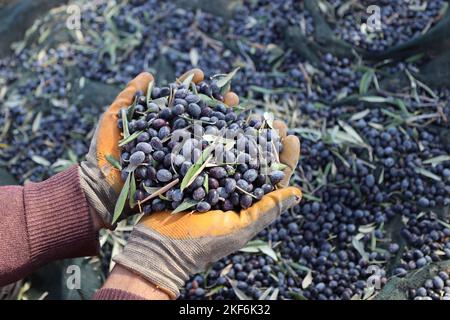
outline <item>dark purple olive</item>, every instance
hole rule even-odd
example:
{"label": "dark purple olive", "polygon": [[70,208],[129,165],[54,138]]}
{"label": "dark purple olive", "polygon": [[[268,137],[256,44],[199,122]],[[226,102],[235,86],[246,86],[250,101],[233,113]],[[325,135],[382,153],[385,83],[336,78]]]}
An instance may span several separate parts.
{"label": "dark purple olive", "polygon": [[169,96],[170,94],[170,88],[168,87],[162,87],[160,90],[160,97],[162,97]]}
{"label": "dark purple olive", "polygon": [[233,204],[230,200],[226,199],[223,203],[222,206],[222,210],[225,211],[233,210],[234,209],[234,205]]}
{"label": "dark purple olive", "polygon": [[211,209],[211,205],[209,203],[205,201],[203,201],[199,202],[196,206],[196,210],[199,212],[203,212],[201,213],[209,211]]}
{"label": "dark purple olive", "polygon": [[135,177],[141,180],[145,180],[147,177],[148,176],[147,167],[143,166],[139,166],[135,171]]}
{"label": "dark purple olive", "polygon": [[188,94],[185,98],[186,102],[189,104],[194,103],[198,103],[200,101],[200,97],[196,95],[192,94]]}
{"label": "dark purple olive", "polygon": [[240,203],[241,207],[245,209],[250,207],[252,204],[252,197],[250,195],[244,194],[245,195],[241,195],[240,199]]}
{"label": "dark purple olive", "polygon": [[174,106],[172,110],[173,115],[178,116],[184,113],[185,109],[183,105],[182,104],[178,104]]}
{"label": "dark purple olive", "polygon": [[271,183],[274,185],[282,181],[285,176],[284,172],[277,170],[276,171],[272,171],[269,176]]}
{"label": "dark purple olive", "polygon": [[145,153],[141,151],[135,151],[130,157],[130,164],[134,166],[137,166],[141,164],[145,159]]}
{"label": "dark purple olive", "polygon": [[203,199],[206,195],[205,191],[202,187],[198,187],[200,188],[195,189],[192,195],[192,197],[193,199],[198,201],[199,200]]}
{"label": "dark purple olive", "polygon": [[185,161],[181,166],[180,170],[180,174],[183,176],[185,176],[187,172],[193,164],[191,162],[187,161]]}
{"label": "dark purple olive", "polygon": [[164,210],[166,208],[166,204],[165,203],[162,199],[157,198],[152,201],[152,211],[154,212],[158,212]]}
{"label": "dark purple olive", "polygon": [[237,187],[245,191],[249,188],[249,184],[246,180],[242,179],[240,179],[239,181],[238,179],[236,186],[237,184]]}
{"label": "dark purple olive", "polygon": [[178,202],[183,200],[184,195],[182,191],[179,189],[173,189],[172,194],[171,192],[172,200],[174,201],[178,201]]}
{"label": "dark purple olive", "polygon": [[148,214],[152,212],[152,206],[151,204],[147,204],[143,206],[143,210],[144,214]]}
{"label": "dark purple olive", "polygon": [[142,130],[146,129],[147,125],[147,122],[143,119],[141,119],[136,121],[136,129],[141,130]]}
{"label": "dark purple olive", "polygon": [[240,195],[236,192],[234,192],[230,194],[229,199],[232,203],[234,206],[238,206],[240,202]]}
{"label": "dark purple olive", "polygon": [[161,182],[169,182],[172,178],[172,173],[169,171],[165,169],[161,169],[157,171],[156,176],[157,180]]}
{"label": "dark purple olive", "polygon": [[173,114],[171,109],[170,108],[166,108],[162,110],[158,113],[159,118],[163,119],[167,121],[171,120],[173,118]]}
{"label": "dark purple olive", "polygon": [[210,177],[208,179],[208,184],[210,189],[217,189],[219,186],[219,181],[217,179]]}
{"label": "dark purple olive", "polygon": [[192,183],[192,187],[195,189],[201,187],[203,184],[205,179],[204,176],[199,175],[199,176],[196,177]]}
{"label": "dark purple olive", "polygon": [[160,128],[158,134],[158,138],[162,140],[165,138],[167,138],[170,134],[171,131],[169,127],[168,126],[164,126]]}
{"label": "dark purple olive", "polygon": [[255,189],[254,189],[253,193],[255,197],[259,200],[263,197],[264,193],[264,190],[261,188],[257,188]]}
{"label": "dark purple olive", "polygon": [[258,176],[258,172],[254,169],[249,169],[243,174],[243,178],[248,182],[252,182],[256,180]]}
{"label": "dark purple olive", "polygon": [[213,189],[208,191],[207,200],[211,205],[214,205],[218,203],[219,199],[219,192],[217,190]]}
{"label": "dark purple olive", "polygon": [[150,154],[153,150],[152,146],[147,142],[139,142],[136,146],[136,150],[144,152],[146,154]]}
{"label": "dark purple olive", "polygon": [[134,200],[137,201],[142,201],[144,199],[145,195],[143,191],[141,190],[136,190],[134,197]]}
{"label": "dark purple olive", "polygon": [[140,134],[137,139],[137,142],[146,142],[150,140],[150,135],[146,132],[144,132]]}
{"label": "dark purple olive", "polygon": [[236,180],[235,180],[231,178],[226,178],[225,181],[225,189],[227,193],[229,193],[233,192],[236,188]]}
{"label": "dark purple olive", "polygon": [[153,120],[151,125],[155,130],[159,130],[159,129],[167,124],[167,122],[163,119],[158,118]]}
{"label": "dark purple olive", "polygon": [[261,188],[262,188],[265,194],[270,193],[272,190],[273,192],[273,186],[267,183],[265,184],[263,184]]}
{"label": "dark purple olive", "polygon": [[221,167],[214,167],[210,169],[209,174],[212,177],[216,179],[221,179],[227,176],[227,172],[226,172],[225,168]]}
{"label": "dark purple olive", "polygon": [[130,157],[130,153],[126,152],[123,152],[121,155],[121,159],[123,162],[128,161]]}
{"label": "dark purple olive", "polygon": [[152,155],[154,160],[158,161],[159,162],[163,161],[165,156],[165,153],[161,150],[157,150],[159,151],[155,151]]}
{"label": "dark purple olive", "polygon": [[163,144],[161,140],[157,137],[153,137],[150,142],[150,143],[153,148],[153,149],[157,150],[161,150],[163,148]]}
{"label": "dark purple olive", "polygon": [[188,113],[192,118],[197,119],[199,118],[201,113],[201,109],[198,104],[194,103],[192,103],[188,105],[187,110]]}
{"label": "dark purple olive", "polygon": [[156,178],[156,169],[154,167],[150,166],[147,167],[148,174],[148,178],[151,179],[155,180]]}

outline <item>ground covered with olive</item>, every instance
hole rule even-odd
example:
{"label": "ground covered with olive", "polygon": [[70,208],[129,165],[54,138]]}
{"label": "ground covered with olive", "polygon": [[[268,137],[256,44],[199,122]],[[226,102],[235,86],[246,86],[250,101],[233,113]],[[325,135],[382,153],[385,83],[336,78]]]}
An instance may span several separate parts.
{"label": "ground covered with olive", "polygon": [[[290,133],[298,135],[301,141],[301,160],[290,183],[302,187],[304,198],[300,204],[283,215],[239,252],[222,259],[205,272],[194,276],[187,282],[182,294],[183,299],[368,299],[374,298],[391,278],[404,277],[420,269],[450,258],[450,190],[449,89],[444,87],[431,87],[419,79],[419,71],[431,57],[415,54],[398,61],[367,61],[355,52],[346,57],[323,51],[319,63],[303,58],[285,38],[284,28],[295,27],[307,39],[314,41],[316,26],[303,1],[243,1],[218,12],[207,8],[193,8],[184,3],[150,0],[146,1],[119,1],[113,6],[104,1],[82,1],[82,28],[77,32],[67,32],[65,9],[52,11],[33,26],[24,41],[15,45],[16,55],[0,60],[0,162],[19,182],[40,181],[78,161],[85,155],[99,115],[123,85],[142,70],[155,72],[159,88],[192,67],[201,67],[208,76],[241,67],[233,81],[232,89],[258,113],[270,112],[287,123]],[[399,1],[379,2],[382,9],[383,31],[363,35],[357,18],[364,10],[339,1],[319,1],[327,19],[334,24],[335,34],[355,47],[378,51],[403,43],[410,37],[432,29],[445,9],[445,1],[423,1],[427,5],[416,9]],[[120,224],[115,232],[105,232],[101,237],[103,272],[106,276],[112,265],[110,259],[125,243],[133,221]],[[441,281],[434,277],[408,294],[408,298],[445,298],[449,281],[439,274]],[[96,88],[101,88],[103,95],[99,98]],[[407,17],[396,19],[396,12]]]}

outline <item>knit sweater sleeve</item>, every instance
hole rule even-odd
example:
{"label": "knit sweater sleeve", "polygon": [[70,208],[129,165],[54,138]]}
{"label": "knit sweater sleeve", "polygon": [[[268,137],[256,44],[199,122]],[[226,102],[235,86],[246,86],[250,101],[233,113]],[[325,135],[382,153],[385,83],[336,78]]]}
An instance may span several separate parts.
{"label": "knit sweater sleeve", "polygon": [[78,168],[74,166],[40,183],[29,183],[24,186],[12,186],[0,187],[0,286],[19,280],[41,266],[53,260],[83,256],[96,255],[99,250],[98,236],[93,226],[86,198],[80,186]]}

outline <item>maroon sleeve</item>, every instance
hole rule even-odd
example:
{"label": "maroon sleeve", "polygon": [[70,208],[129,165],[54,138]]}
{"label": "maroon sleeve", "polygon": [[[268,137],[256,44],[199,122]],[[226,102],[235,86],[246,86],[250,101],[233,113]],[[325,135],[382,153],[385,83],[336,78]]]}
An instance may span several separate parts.
{"label": "maroon sleeve", "polygon": [[98,290],[95,294],[94,293],[93,300],[145,300],[144,298],[124,290],[108,288]]}
{"label": "maroon sleeve", "polygon": [[75,166],[40,183],[28,183],[24,187],[16,186],[0,187],[0,286],[19,280],[41,266],[53,260],[98,254],[99,248],[98,236],[93,226],[86,198],[80,186],[79,180],[78,167]]}

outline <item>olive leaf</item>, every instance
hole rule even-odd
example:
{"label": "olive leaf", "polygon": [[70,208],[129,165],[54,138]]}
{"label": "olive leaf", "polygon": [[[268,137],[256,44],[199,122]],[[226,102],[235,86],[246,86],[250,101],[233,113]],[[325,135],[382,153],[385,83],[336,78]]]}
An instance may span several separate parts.
{"label": "olive leaf", "polygon": [[416,166],[415,171],[418,173],[431,179],[438,181],[442,181],[441,177],[438,176],[430,171],[423,168],[417,167]]}
{"label": "olive leaf", "polygon": [[[128,124],[127,114],[125,108],[121,109],[121,115],[123,127],[123,135],[124,139],[128,138],[130,136]],[[120,147],[120,144],[119,145]]]}
{"label": "olive leaf", "polygon": [[254,253],[260,252],[272,258],[274,261],[278,261],[278,258],[275,252],[270,244],[261,240],[253,240],[248,243],[245,247],[240,249],[241,252]]}
{"label": "olive leaf", "polygon": [[210,192],[209,191],[209,182],[208,178],[209,180],[208,174],[205,174],[203,186],[205,190],[206,193]]}
{"label": "olive leaf", "polygon": [[156,191],[152,193],[146,198],[144,200],[140,201],[140,204],[144,203],[164,193],[169,190],[179,182],[179,179],[177,178],[163,187],[160,188]]}
{"label": "olive leaf", "polygon": [[147,105],[152,100],[151,96],[154,85],[154,80],[151,80],[149,83],[147,90],[146,97]]}
{"label": "olive leaf", "polygon": [[243,291],[239,289],[237,285],[237,281],[235,280],[228,279],[230,284],[232,287],[236,295],[239,299],[240,300],[252,300],[251,298],[246,295]]}
{"label": "olive leaf", "polygon": [[113,218],[112,220],[112,224],[114,224],[119,218],[125,206],[126,201],[129,193],[131,177],[131,174],[129,174],[120,193],[117,201],[115,206]]}
{"label": "olive leaf", "polygon": [[269,112],[264,112],[264,119],[270,128],[273,129],[274,116],[273,113]]}
{"label": "olive leaf", "polygon": [[138,98],[136,95],[133,102],[128,108],[127,111],[127,120],[130,121],[132,120],[137,103]]}
{"label": "olive leaf", "polygon": [[193,79],[195,75],[195,73],[193,72],[187,76],[182,82],[182,84],[188,88],[189,88]]}
{"label": "olive leaf", "polygon": [[122,167],[119,161],[111,155],[109,154],[107,155],[105,156],[107,157],[105,157],[108,162],[114,167],[120,170],[122,170]]}
{"label": "olive leaf", "polygon": [[205,103],[205,104],[209,106],[214,107],[222,103],[220,101],[210,97],[204,94],[198,94],[198,97],[199,95],[201,101]]}
{"label": "olive leaf", "polygon": [[303,280],[301,285],[302,287],[302,289],[304,289],[308,288],[311,284],[313,280],[312,272],[310,269],[307,274]]}
{"label": "olive leaf", "polygon": [[365,261],[368,261],[369,257],[367,253],[364,248],[364,244],[360,241],[361,237],[357,235],[358,236],[353,237],[352,242],[353,247],[355,248]]}
{"label": "olive leaf", "polygon": [[447,161],[450,161],[450,156],[448,155],[443,155],[439,156],[423,161],[423,164],[431,164],[433,167],[439,164],[440,163]]}
{"label": "olive leaf", "polygon": [[139,132],[134,132],[134,133],[119,141],[118,146],[121,147],[132,141],[137,138],[140,134],[144,132],[145,131],[137,131]]}
{"label": "olive leaf", "polygon": [[142,185],[144,189],[147,193],[152,194],[156,192],[161,188],[157,187],[149,187],[144,184],[142,184]]}
{"label": "olive leaf", "polygon": [[158,105],[160,109],[166,108],[166,106],[168,102],[168,97],[163,97],[156,99],[152,100],[152,103],[154,103]]}
{"label": "olive leaf", "polygon": [[32,157],[31,155],[31,159],[36,163],[43,166],[47,166],[46,167],[51,165],[51,163],[46,159],[42,157],[37,155],[33,155]]}
{"label": "olive leaf", "polygon": [[37,132],[39,130],[42,119],[42,112],[39,112],[35,118],[34,122],[33,120],[32,128],[32,132]]}
{"label": "olive leaf", "polygon": [[359,93],[362,95],[367,93],[371,83],[374,76],[374,72],[373,69],[370,69],[366,71],[362,77],[359,86]]}
{"label": "olive leaf", "polygon": [[136,204],[135,200],[136,186],[135,174],[133,171],[131,174],[130,189],[129,200],[129,204],[131,208],[134,208]]}
{"label": "olive leaf", "polygon": [[200,157],[193,166],[191,166],[188,170],[181,183],[180,187],[181,191],[182,191],[192,183],[199,174],[200,174],[212,157],[210,156],[208,157],[211,151],[211,146],[208,146],[202,153]]}
{"label": "olive leaf", "polygon": [[234,70],[227,74],[222,76],[218,79],[216,83],[219,88],[227,87],[226,86],[230,83],[232,79],[240,68],[241,67],[238,67],[234,69]]}
{"label": "olive leaf", "polygon": [[286,167],[287,169],[287,165],[283,164],[284,163],[273,162],[270,167],[271,170],[274,171],[283,171]]}
{"label": "olive leaf", "polygon": [[194,206],[198,203],[198,201],[193,199],[186,199],[174,210],[173,210],[171,214],[175,214],[186,210]]}

